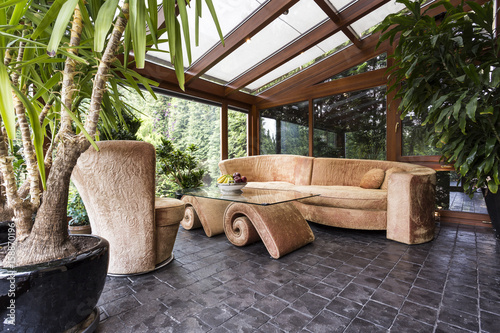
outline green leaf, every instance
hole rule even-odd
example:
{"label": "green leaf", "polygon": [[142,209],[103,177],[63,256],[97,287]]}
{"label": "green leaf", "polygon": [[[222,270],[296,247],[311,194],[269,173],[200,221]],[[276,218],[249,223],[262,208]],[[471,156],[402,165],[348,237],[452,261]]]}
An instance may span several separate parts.
{"label": "green leaf", "polygon": [[[184,72],[184,68],[182,54],[177,54],[177,55],[174,59],[174,65],[176,76],[178,80],[179,85],[182,90],[185,90],[184,85],[185,81]],[[176,46],[175,46],[177,50],[182,49],[179,22],[175,20],[176,26]]]}
{"label": "green leaf", "polygon": [[52,57],[55,56],[62,38],[64,34],[68,28],[68,24],[74,12],[75,8],[78,3],[78,0],[68,0],[61,8],[53,29],[52,34],[47,47],[47,51],[48,55]]}
{"label": "green leaf", "polygon": [[15,7],[13,13],[11,14],[11,18],[9,22],[9,25],[14,25],[18,24],[21,18],[29,7],[28,5],[27,7],[28,0],[15,0],[18,2]]}
{"label": "green leaf", "polygon": [[489,180],[488,183],[488,187],[489,191],[491,191],[493,193],[497,193],[498,189],[498,184],[493,181],[494,180]]}
{"label": "green leaf", "polygon": [[191,46],[189,30],[188,17],[186,9],[186,5],[185,0],[177,0],[177,4],[182,24],[182,28],[184,36],[185,43],[187,55],[188,59],[190,65],[192,61],[191,54]]}
{"label": "green leaf", "polygon": [[131,24],[132,38],[134,54],[136,66],[138,69],[144,68],[145,63],[146,41],[146,18],[145,20],[146,13],[146,9],[144,1],[140,0],[130,0],[130,19],[129,24]]}
{"label": "green leaf", "polygon": [[475,122],[475,115],[477,108],[477,102],[478,94],[475,94],[469,101],[466,106],[466,111],[467,115],[471,120]]}
{"label": "green leaf", "polygon": [[459,111],[460,111],[462,106],[461,104],[464,98],[466,97],[467,93],[468,92],[464,92],[455,103],[453,106],[453,117],[457,120],[459,120]]}
{"label": "green leaf", "polygon": [[494,107],[492,106],[490,106],[485,109],[485,110],[480,112],[481,115],[493,115]]}
{"label": "green leaf", "polygon": [[55,0],[52,4],[48,11],[43,15],[43,18],[33,33],[31,37],[35,41],[45,30],[53,22],[57,19],[59,11],[63,5],[67,0]]}
{"label": "green leaf", "polygon": [[0,4],[0,9],[2,9],[13,6],[13,5],[17,5],[18,3],[24,1],[22,0],[11,0]]}
{"label": "green leaf", "polygon": [[54,87],[57,83],[58,84],[61,78],[62,74],[61,72],[56,72],[43,86],[38,89],[37,94],[36,94],[30,99],[33,101],[37,100],[39,98],[44,94],[50,91],[50,89]]}
{"label": "green leaf", "polygon": [[108,33],[113,22],[116,12],[119,0],[107,0],[101,7],[98,13],[95,24],[94,43],[94,51],[98,52],[102,52],[106,39]]}
{"label": "green leaf", "polygon": [[0,62],[0,96],[3,96],[0,99],[0,112],[2,119],[4,125],[9,139],[13,140],[15,139],[16,125],[16,116],[13,101],[11,97],[12,96],[11,81],[3,62]]}
{"label": "green leaf", "polygon": [[210,12],[217,29],[219,36],[220,39],[223,46],[225,45],[224,41],[224,37],[221,30],[219,22],[217,18],[217,14],[216,14],[214,6],[212,2],[212,0],[205,0],[205,1]]}
{"label": "green leaf", "polygon": [[491,137],[486,140],[485,149],[485,155],[486,157],[490,155],[495,147],[496,143],[497,143],[497,139],[495,137]]}

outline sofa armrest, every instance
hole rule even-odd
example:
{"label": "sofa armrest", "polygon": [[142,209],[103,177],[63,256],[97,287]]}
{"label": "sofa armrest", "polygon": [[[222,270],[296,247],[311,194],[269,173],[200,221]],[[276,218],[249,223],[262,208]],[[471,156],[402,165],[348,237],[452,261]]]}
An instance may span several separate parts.
{"label": "sofa armrest", "polygon": [[402,172],[394,173],[390,176],[388,186],[387,221],[387,238],[400,242],[408,244],[419,244],[432,240],[434,236],[435,222],[434,218],[436,174],[434,170],[422,167],[424,168],[417,168],[408,172]]}

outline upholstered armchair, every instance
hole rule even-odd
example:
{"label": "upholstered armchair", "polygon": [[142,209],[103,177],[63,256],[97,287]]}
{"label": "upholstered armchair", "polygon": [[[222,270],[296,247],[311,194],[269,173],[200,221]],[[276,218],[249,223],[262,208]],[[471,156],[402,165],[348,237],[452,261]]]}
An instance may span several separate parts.
{"label": "upholstered armchair", "polygon": [[81,195],[88,213],[93,233],[107,239],[110,244],[110,255],[108,275],[126,275],[146,273],[165,265],[173,259],[172,251],[180,222],[184,215],[184,205],[182,201],[168,198],[155,198],[155,149],[150,143],[136,141],[97,141],[98,151],[91,147],[81,155],[72,174],[72,180]]}

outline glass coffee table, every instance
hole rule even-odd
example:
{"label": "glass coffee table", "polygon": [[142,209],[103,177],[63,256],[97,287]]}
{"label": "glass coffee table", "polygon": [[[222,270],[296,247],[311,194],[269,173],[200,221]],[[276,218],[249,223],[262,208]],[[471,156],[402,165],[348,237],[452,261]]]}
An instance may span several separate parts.
{"label": "glass coffee table", "polygon": [[237,246],[244,246],[262,240],[272,258],[277,259],[315,240],[314,235],[308,224],[292,202],[316,196],[318,194],[296,192],[292,190],[271,190],[246,187],[239,191],[224,193],[216,186],[193,189],[186,189],[182,191],[182,200],[186,205],[185,216],[181,224],[185,229],[189,230],[202,227],[209,238],[224,232],[231,243]]}

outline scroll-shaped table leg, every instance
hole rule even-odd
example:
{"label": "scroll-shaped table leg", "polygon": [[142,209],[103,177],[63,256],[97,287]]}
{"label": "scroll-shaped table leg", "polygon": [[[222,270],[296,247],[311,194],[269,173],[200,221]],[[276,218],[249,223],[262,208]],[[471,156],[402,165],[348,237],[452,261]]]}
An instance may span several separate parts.
{"label": "scroll-shaped table leg", "polygon": [[[224,211],[230,202],[228,201],[218,200],[184,195],[181,200],[186,204],[186,210],[184,219],[180,224],[188,230],[202,226],[207,236],[210,237],[220,234],[224,232],[223,221]],[[191,221],[191,216],[193,217]]]}
{"label": "scroll-shaped table leg", "polygon": [[[272,258],[277,259],[315,240],[314,235],[308,224],[297,209],[290,203],[285,203],[264,206],[234,202],[227,207],[224,216],[224,230],[229,241],[233,244],[239,246],[246,245],[256,241],[255,231],[259,235]],[[247,232],[242,232],[242,225],[251,223],[252,227],[245,225]]]}

